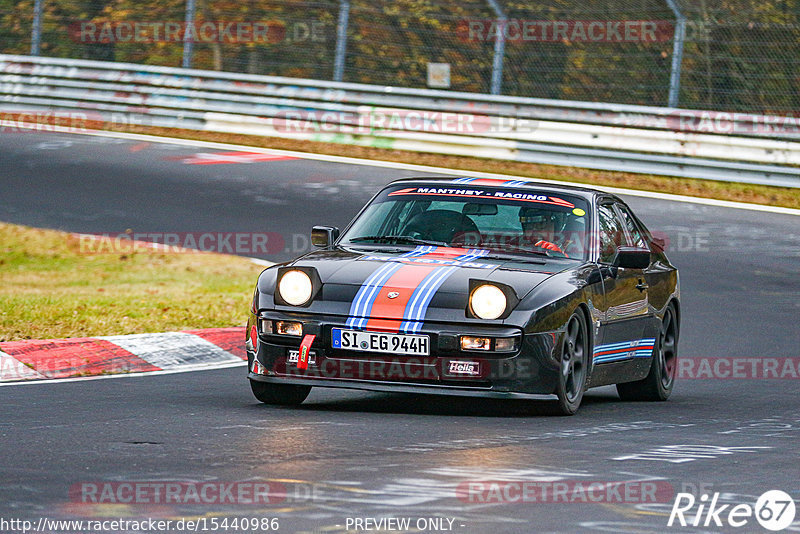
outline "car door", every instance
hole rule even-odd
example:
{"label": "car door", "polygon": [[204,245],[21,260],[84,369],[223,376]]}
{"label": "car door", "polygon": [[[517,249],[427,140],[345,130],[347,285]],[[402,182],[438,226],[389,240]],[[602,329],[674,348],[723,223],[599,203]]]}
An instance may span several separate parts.
{"label": "car door", "polygon": [[[664,270],[654,263],[651,255],[651,263],[643,272],[643,285],[647,286],[643,293],[647,300],[647,314],[644,335],[645,340],[658,336],[660,323],[654,311],[661,308],[666,302],[670,293],[663,288],[669,284]],[[615,207],[624,225],[630,243],[635,247],[649,249],[650,247],[646,234],[641,225],[628,206],[620,202],[616,202]],[[637,285],[642,286],[641,281]]]}
{"label": "car door", "polygon": [[[647,286],[643,269],[632,269],[612,266],[619,246],[635,246],[614,200],[606,199],[598,204],[600,251],[598,261],[602,275],[604,296],[601,300],[601,333],[593,349],[593,363],[597,368],[610,367],[625,374],[625,379],[635,379],[648,367],[654,340],[644,334],[649,331],[649,312]],[[608,382],[620,381],[606,377]]]}

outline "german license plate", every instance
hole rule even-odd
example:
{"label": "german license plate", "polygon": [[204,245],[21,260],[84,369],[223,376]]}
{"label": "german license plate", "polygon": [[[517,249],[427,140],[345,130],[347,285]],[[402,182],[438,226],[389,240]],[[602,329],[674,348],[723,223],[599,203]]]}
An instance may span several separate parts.
{"label": "german license plate", "polygon": [[426,356],[430,354],[430,348],[429,335],[411,335],[361,331],[332,328],[332,348],[370,352],[405,355]]}

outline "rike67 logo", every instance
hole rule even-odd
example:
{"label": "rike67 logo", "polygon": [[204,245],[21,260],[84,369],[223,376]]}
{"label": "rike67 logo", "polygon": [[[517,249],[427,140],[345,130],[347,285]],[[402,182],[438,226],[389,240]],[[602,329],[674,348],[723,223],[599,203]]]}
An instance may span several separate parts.
{"label": "rike67 logo", "polygon": [[735,528],[740,528],[746,526],[754,519],[764,528],[771,531],[780,531],[789,527],[794,520],[796,513],[796,505],[791,496],[782,490],[770,490],[761,495],[754,505],[743,503],[734,505],[730,504],[719,505],[720,494],[716,491],[711,498],[706,494],[701,495],[696,511],[697,499],[691,493],[677,493],[667,525],[671,526],[692,527],[718,527],[729,526]]}

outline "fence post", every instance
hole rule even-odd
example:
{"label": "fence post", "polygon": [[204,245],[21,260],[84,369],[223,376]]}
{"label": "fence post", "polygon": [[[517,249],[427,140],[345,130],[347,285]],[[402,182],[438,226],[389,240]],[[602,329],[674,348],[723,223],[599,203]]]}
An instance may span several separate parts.
{"label": "fence post", "polygon": [[[190,27],[194,26],[195,18],[195,13],[196,9],[195,4],[195,0],[186,0],[185,25],[183,39],[183,49],[182,68],[191,68],[193,51],[193,41],[190,35]],[[196,35],[196,31],[191,31],[192,35]]]}
{"label": "fence post", "polygon": [[676,26],[674,36],[668,102],[668,106],[673,108],[678,106],[679,100],[680,82],[685,34],[686,18],[681,11],[675,0],[665,0],[673,12],[676,18]]}
{"label": "fence post", "polygon": [[497,20],[493,57],[492,75],[490,89],[491,94],[497,95],[501,93],[504,59],[505,41],[507,18],[501,7],[496,0],[487,0],[490,7],[494,12]]}
{"label": "fence post", "polygon": [[337,38],[335,52],[333,80],[339,82],[343,80],[345,62],[347,38],[347,33],[349,21],[349,13],[350,5],[349,0],[340,0],[340,8],[337,29]]}
{"label": "fence post", "polygon": [[43,0],[35,0],[34,5],[33,21],[31,37],[31,56],[37,56],[40,54],[40,49],[42,26]]}

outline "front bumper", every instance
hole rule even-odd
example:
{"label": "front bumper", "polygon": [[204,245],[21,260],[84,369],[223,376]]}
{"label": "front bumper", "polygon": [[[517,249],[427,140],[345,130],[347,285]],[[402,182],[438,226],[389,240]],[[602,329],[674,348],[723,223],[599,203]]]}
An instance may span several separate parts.
{"label": "front bumper", "polygon": [[[421,333],[430,336],[430,356],[407,356],[332,349],[331,328],[346,328],[343,317],[322,317],[315,315],[260,312],[259,318],[303,322],[303,334],[317,335],[310,350],[310,361],[307,369],[299,369],[296,363],[289,361],[290,352],[298,350],[302,337],[259,334],[254,345],[248,336],[247,344],[248,364],[248,377],[252,380],[275,383],[382,391],[505,398],[540,398],[554,393],[558,379],[556,347],[560,346],[561,332],[526,334],[514,326],[480,326],[451,323],[438,324],[426,322]],[[460,335],[505,337],[519,335],[521,340],[515,352],[499,353],[460,350],[458,339]],[[463,362],[469,364],[470,374],[460,374]],[[256,316],[251,314],[247,332],[256,324]]]}

